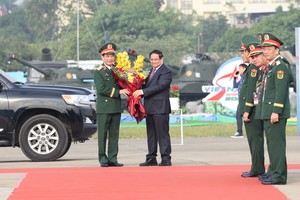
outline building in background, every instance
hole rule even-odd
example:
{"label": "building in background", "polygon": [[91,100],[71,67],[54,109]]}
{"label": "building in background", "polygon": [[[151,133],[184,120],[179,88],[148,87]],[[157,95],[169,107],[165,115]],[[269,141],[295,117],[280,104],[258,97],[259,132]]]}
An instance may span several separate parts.
{"label": "building in background", "polygon": [[[206,18],[210,17],[214,15],[224,15],[228,19],[228,23],[237,27],[250,27],[254,23],[259,21],[261,17],[275,13],[277,8],[281,6],[283,11],[288,11],[289,6],[294,2],[287,0],[165,0],[165,6],[169,6],[175,8],[179,10],[185,14],[191,14],[195,12],[200,16]],[[299,6],[299,2],[294,7]]]}

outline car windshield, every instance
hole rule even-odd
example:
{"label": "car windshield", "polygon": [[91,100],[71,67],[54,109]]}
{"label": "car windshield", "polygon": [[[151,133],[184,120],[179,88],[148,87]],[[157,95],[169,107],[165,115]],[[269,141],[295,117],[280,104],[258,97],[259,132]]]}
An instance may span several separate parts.
{"label": "car windshield", "polygon": [[10,81],[10,82],[14,83],[17,82],[15,79],[2,70],[0,68],[0,74]]}

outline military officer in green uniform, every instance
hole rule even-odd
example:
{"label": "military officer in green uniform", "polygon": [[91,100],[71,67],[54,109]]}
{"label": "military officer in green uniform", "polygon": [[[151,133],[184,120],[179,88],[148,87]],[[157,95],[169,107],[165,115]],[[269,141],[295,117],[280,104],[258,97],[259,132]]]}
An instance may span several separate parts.
{"label": "military officer in green uniform", "polygon": [[268,185],[281,184],[286,184],[287,180],[286,142],[286,126],[287,120],[290,116],[289,89],[289,85],[293,80],[293,76],[289,64],[279,53],[279,49],[283,42],[279,40],[276,36],[270,33],[262,33],[262,41],[263,53],[269,63],[263,86],[261,100],[261,108],[259,116],[264,122],[264,127],[266,136],[268,153],[269,155],[270,165],[267,172],[267,176],[261,179],[262,184]]}
{"label": "military officer in green uniform", "polygon": [[[252,114],[253,110],[245,107],[250,106],[246,102],[247,97],[254,92],[255,88],[255,83],[254,81],[257,77],[257,71],[259,69],[251,64],[249,64],[244,74],[244,80],[240,90],[239,101],[238,109],[240,113],[244,113],[246,111],[250,112],[251,110],[251,115],[249,115],[250,119],[247,118],[247,121],[244,120],[244,122],[248,143],[250,149],[251,159],[251,167],[250,171],[244,172],[240,175],[243,177],[256,177],[264,172],[264,167],[263,144],[263,139],[260,138],[263,137],[263,131],[260,122],[254,120],[254,114]],[[246,35],[241,38],[242,46],[241,50],[243,61],[246,63],[250,63],[249,57],[249,51],[250,51],[247,47],[248,44],[253,43],[259,43],[258,39],[250,35]],[[262,150],[261,148],[262,145]]]}
{"label": "military officer in green uniform", "polygon": [[[241,84],[240,89],[239,100],[237,109],[240,113],[244,113],[245,101],[246,98],[245,97],[247,89],[248,83],[247,84],[248,75],[248,66],[245,70],[244,73],[244,79],[242,85]],[[246,65],[249,66],[250,61],[249,58],[249,52],[246,45],[253,40],[255,40],[256,39],[252,36],[248,35],[244,35],[241,39],[241,48],[238,50],[241,52],[241,56],[243,61]]]}
{"label": "military officer in green uniform", "polygon": [[[251,59],[251,63],[248,67],[247,80],[247,88],[245,92],[245,102],[243,118],[245,123],[245,127],[247,134],[247,138],[250,150],[252,166],[249,172],[244,172],[241,177],[256,177],[265,173],[264,154],[264,132],[263,121],[259,119],[255,119],[256,107],[257,103],[254,96],[256,88],[256,83],[259,77],[260,73],[260,67],[256,66]],[[255,39],[247,44],[247,49],[249,53],[249,57],[251,58],[256,55],[262,54],[262,49],[259,41]]]}
{"label": "military officer in green uniform", "polygon": [[[121,100],[120,95],[123,94],[127,95],[130,92],[126,89],[121,89],[117,86],[116,82],[113,77],[112,72],[112,68],[114,67],[115,59],[115,55],[116,45],[113,43],[105,43],[99,50],[100,55],[103,62],[103,64],[95,70],[94,77],[95,87],[96,85],[97,96],[96,111],[97,115],[98,137],[98,156],[101,167],[110,167],[108,166],[120,167],[124,165],[120,163],[119,164],[117,158],[118,152],[119,130],[120,126],[121,108]],[[108,145],[106,149],[106,144]]]}

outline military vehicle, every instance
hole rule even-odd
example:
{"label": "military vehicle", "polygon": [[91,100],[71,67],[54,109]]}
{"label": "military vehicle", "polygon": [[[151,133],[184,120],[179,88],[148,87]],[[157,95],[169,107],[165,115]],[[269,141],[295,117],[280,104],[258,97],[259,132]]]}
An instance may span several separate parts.
{"label": "military vehicle", "polygon": [[185,105],[185,103],[189,101],[193,101],[201,99],[209,94],[202,91],[202,85],[212,85],[212,81],[219,67],[219,64],[210,58],[208,55],[200,53],[196,53],[194,57],[191,58],[190,62],[180,67],[176,66],[168,65],[172,70],[174,75],[172,85],[176,85],[179,86],[180,102],[181,105]]}
{"label": "military vehicle", "polygon": [[28,83],[39,83],[53,85],[66,85],[77,86],[91,89],[94,83],[93,82],[94,75],[93,74],[93,70],[85,70],[81,68],[77,67],[68,67],[68,61],[52,61],[51,53],[50,49],[44,48],[42,51],[42,59],[39,61],[28,61],[18,57],[14,54],[10,55],[8,59],[9,62],[14,61],[14,60],[26,66],[26,70],[25,71]]}
{"label": "military vehicle", "polygon": [[[183,66],[169,65],[167,64],[173,75],[172,86],[176,84],[179,88],[180,100],[180,105],[183,106],[189,101],[193,101],[201,99],[209,94],[202,91],[202,85],[212,85],[212,81],[220,65],[209,56],[203,53],[197,53],[189,57]],[[136,51],[129,49],[127,51],[131,59],[135,59],[137,55]],[[145,62],[149,62],[149,59],[145,59]]]}

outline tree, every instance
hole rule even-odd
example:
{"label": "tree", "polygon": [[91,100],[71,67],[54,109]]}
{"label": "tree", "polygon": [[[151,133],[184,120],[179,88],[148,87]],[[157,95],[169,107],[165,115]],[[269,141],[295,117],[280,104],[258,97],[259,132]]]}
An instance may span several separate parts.
{"label": "tree", "polygon": [[229,52],[236,51],[237,48],[239,48],[240,39],[242,35],[247,34],[255,36],[259,33],[266,32],[272,32],[281,39],[284,43],[283,49],[287,49],[294,53],[295,49],[295,27],[300,27],[300,15],[299,8],[293,8],[292,6],[288,12],[283,12],[281,7],[279,7],[274,15],[266,16],[267,17],[262,17],[260,23],[254,24],[251,28],[247,29],[243,29],[231,28],[226,31],[223,36],[219,37],[215,42],[213,42],[209,48],[209,52]]}
{"label": "tree", "polygon": [[16,8],[16,5],[15,4],[17,0],[1,0],[0,3],[0,7],[4,8],[8,13],[11,13],[14,8]]}
{"label": "tree", "polygon": [[25,0],[23,4],[25,12],[24,18],[26,22],[26,27],[29,32],[31,35],[31,42],[42,41],[51,41],[54,36],[57,32],[58,28],[58,22],[59,20],[55,14],[55,12],[58,8],[58,0],[39,1],[33,0]]}
{"label": "tree", "polygon": [[[81,48],[80,58],[99,58],[98,51],[95,50],[93,42],[96,41],[98,46],[105,43],[105,33],[108,33],[108,40],[115,42],[120,50],[127,48],[135,49],[146,55],[154,48],[158,48],[162,50],[168,55],[171,62],[178,63],[180,59],[180,57],[187,53],[194,52],[196,48],[196,35],[191,34],[192,26],[192,20],[181,20],[181,15],[177,14],[174,10],[168,9],[162,12],[157,9],[157,5],[155,1],[149,0],[140,1],[138,0],[124,0],[117,7],[110,3],[103,3],[101,5],[93,18],[87,19],[81,24],[80,33],[80,50]],[[67,44],[70,46],[65,46],[66,50],[63,52],[73,52],[69,55],[75,55],[75,35],[69,35]],[[91,36],[95,37],[92,42]],[[82,49],[86,49],[83,53]],[[151,44],[157,44],[155,46]]]}
{"label": "tree", "polygon": [[209,47],[209,52],[229,52],[236,51],[236,53],[241,46],[241,39],[242,35],[246,34],[247,30],[247,29],[230,28],[225,32],[223,36],[215,40]]}
{"label": "tree", "polygon": [[273,15],[266,17],[262,18],[262,19],[259,24],[256,24],[248,30],[250,34],[255,35],[258,33],[265,32],[269,32],[273,33],[284,42],[284,46],[281,48],[290,50],[293,53],[295,53],[295,29],[296,27],[300,27],[300,9],[291,7],[289,11],[287,12],[283,12],[282,9],[277,9],[277,12]]}
{"label": "tree", "polygon": [[225,32],[229,29],[229,24],[227,23],[227,19],[222,15],[218,15],[216,16],[211,16],[210,18],[206,19],[200,18],[199,22],[198,23],[198,29],[199,33],[202,33],[203,41],[203,49],[201,49],[205,52],[207,52],[210,46],[214,41],[219,39],[223,37]]}

